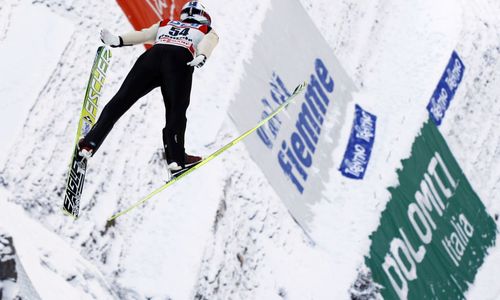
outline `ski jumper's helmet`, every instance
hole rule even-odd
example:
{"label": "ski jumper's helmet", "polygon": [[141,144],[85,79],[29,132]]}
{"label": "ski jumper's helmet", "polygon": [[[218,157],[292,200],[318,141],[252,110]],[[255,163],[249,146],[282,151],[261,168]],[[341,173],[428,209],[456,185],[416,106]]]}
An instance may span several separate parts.
{"label": "ski jumper's helmet", "polygon": [[196,22],[202,24],[211,25],[211,17],[207,12],[205,7],[201,3],[197,1],[190,1],[183,6],[181,12],[180,17],[181,21],[187,21]]}

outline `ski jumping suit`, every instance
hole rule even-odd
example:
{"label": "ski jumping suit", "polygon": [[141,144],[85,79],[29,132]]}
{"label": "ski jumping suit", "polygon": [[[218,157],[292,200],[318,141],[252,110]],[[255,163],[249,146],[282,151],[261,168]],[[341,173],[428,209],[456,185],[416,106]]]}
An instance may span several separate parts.
{"label": "ski jumping suit", "polygon": [[163,131],[163,140],[167,162],[175,161],[183,167],[185,159],[184,138],[186,127],[186,111],[190,102],[193,67],[186,64],[196,56],[202,54],[208,58],[218,42],[218,36],[210,26],[194,23],[189,23],[178,21],[163,20],[159,23],[141,31],[134,31],[120,36],[120,46],[144,43],[154,41],[154,46],[140,56],[125,79],[122,85],[116,94],[104,108],[97,122],[84,139],[83,143],[91,146],[94,154],[103,142],[115,123],[136,101],[157,87],[161,87],[166,113],[166,125]]}

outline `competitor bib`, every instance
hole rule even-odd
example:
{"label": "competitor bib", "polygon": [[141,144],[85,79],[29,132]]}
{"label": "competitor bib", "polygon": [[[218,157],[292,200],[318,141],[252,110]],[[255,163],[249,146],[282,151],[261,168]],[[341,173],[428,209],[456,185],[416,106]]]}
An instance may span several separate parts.
{"label": "competitor bib", "polygon": [[156,39],[155,44],[165,44],[178,46],[183,47],[189,50],[194,57],[195,55],[197,46],[204,36],[209,30],[209,26],[203,24],[183,23],[185,22],[176,21],[162,20],[159,27]]}

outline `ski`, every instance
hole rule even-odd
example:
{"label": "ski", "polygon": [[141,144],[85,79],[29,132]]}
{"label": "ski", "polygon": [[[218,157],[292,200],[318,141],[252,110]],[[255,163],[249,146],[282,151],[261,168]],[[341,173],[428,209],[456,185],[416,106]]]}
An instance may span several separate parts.
{"label": "ski", "polygon": [[111,52],[106,46],[100,46],[97,51],[93,64],[89,80],[87,86],[84,100],[77,131],[74,149],[69,168],[66,185],[63,207],[63,211],[68,215],[76,219],[79,215],[80,201],[86,173],[87,164],[87,160],[78,155],[78,141],[87,134],[95,122],[98,109],[98,102],[106,77],[106,72],[108,68],[111,56]]}
{"label": "ski", "polygon": [[274,111],[264,119],[259,122],[256,126],[250,129],[210,155],[197,164],[177,174],[164,184],[137,202],[126,209],[111,216],[108,220],[108,222],[112,221],[136,208],[178,181],[200,168],[242,140],[265,124],[275,116],[290,105],[295,97],[301,93],[307,86],[307,82],[303,82],[297,86],[291,96],[287,99]]}

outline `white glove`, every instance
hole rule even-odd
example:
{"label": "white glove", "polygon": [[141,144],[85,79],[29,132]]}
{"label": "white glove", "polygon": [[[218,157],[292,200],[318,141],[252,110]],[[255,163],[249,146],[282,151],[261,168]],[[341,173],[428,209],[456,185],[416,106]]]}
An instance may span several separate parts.
{"label": "white glove", "polygon": [[205,64],[206,60],[207,59],[205,55],[201,54],[199,55],[198,55],[191,61],[186,64],[193,67],[201,68],[199,67],[201,67]]}
{"label": "white glove", "polygon": [[100,33],[100,36],[101,40],[103,43],[112,47],[118,47],[122,46],[121,40],[120,37],[113,34],[108,30],[106,29],[102,29]]}

